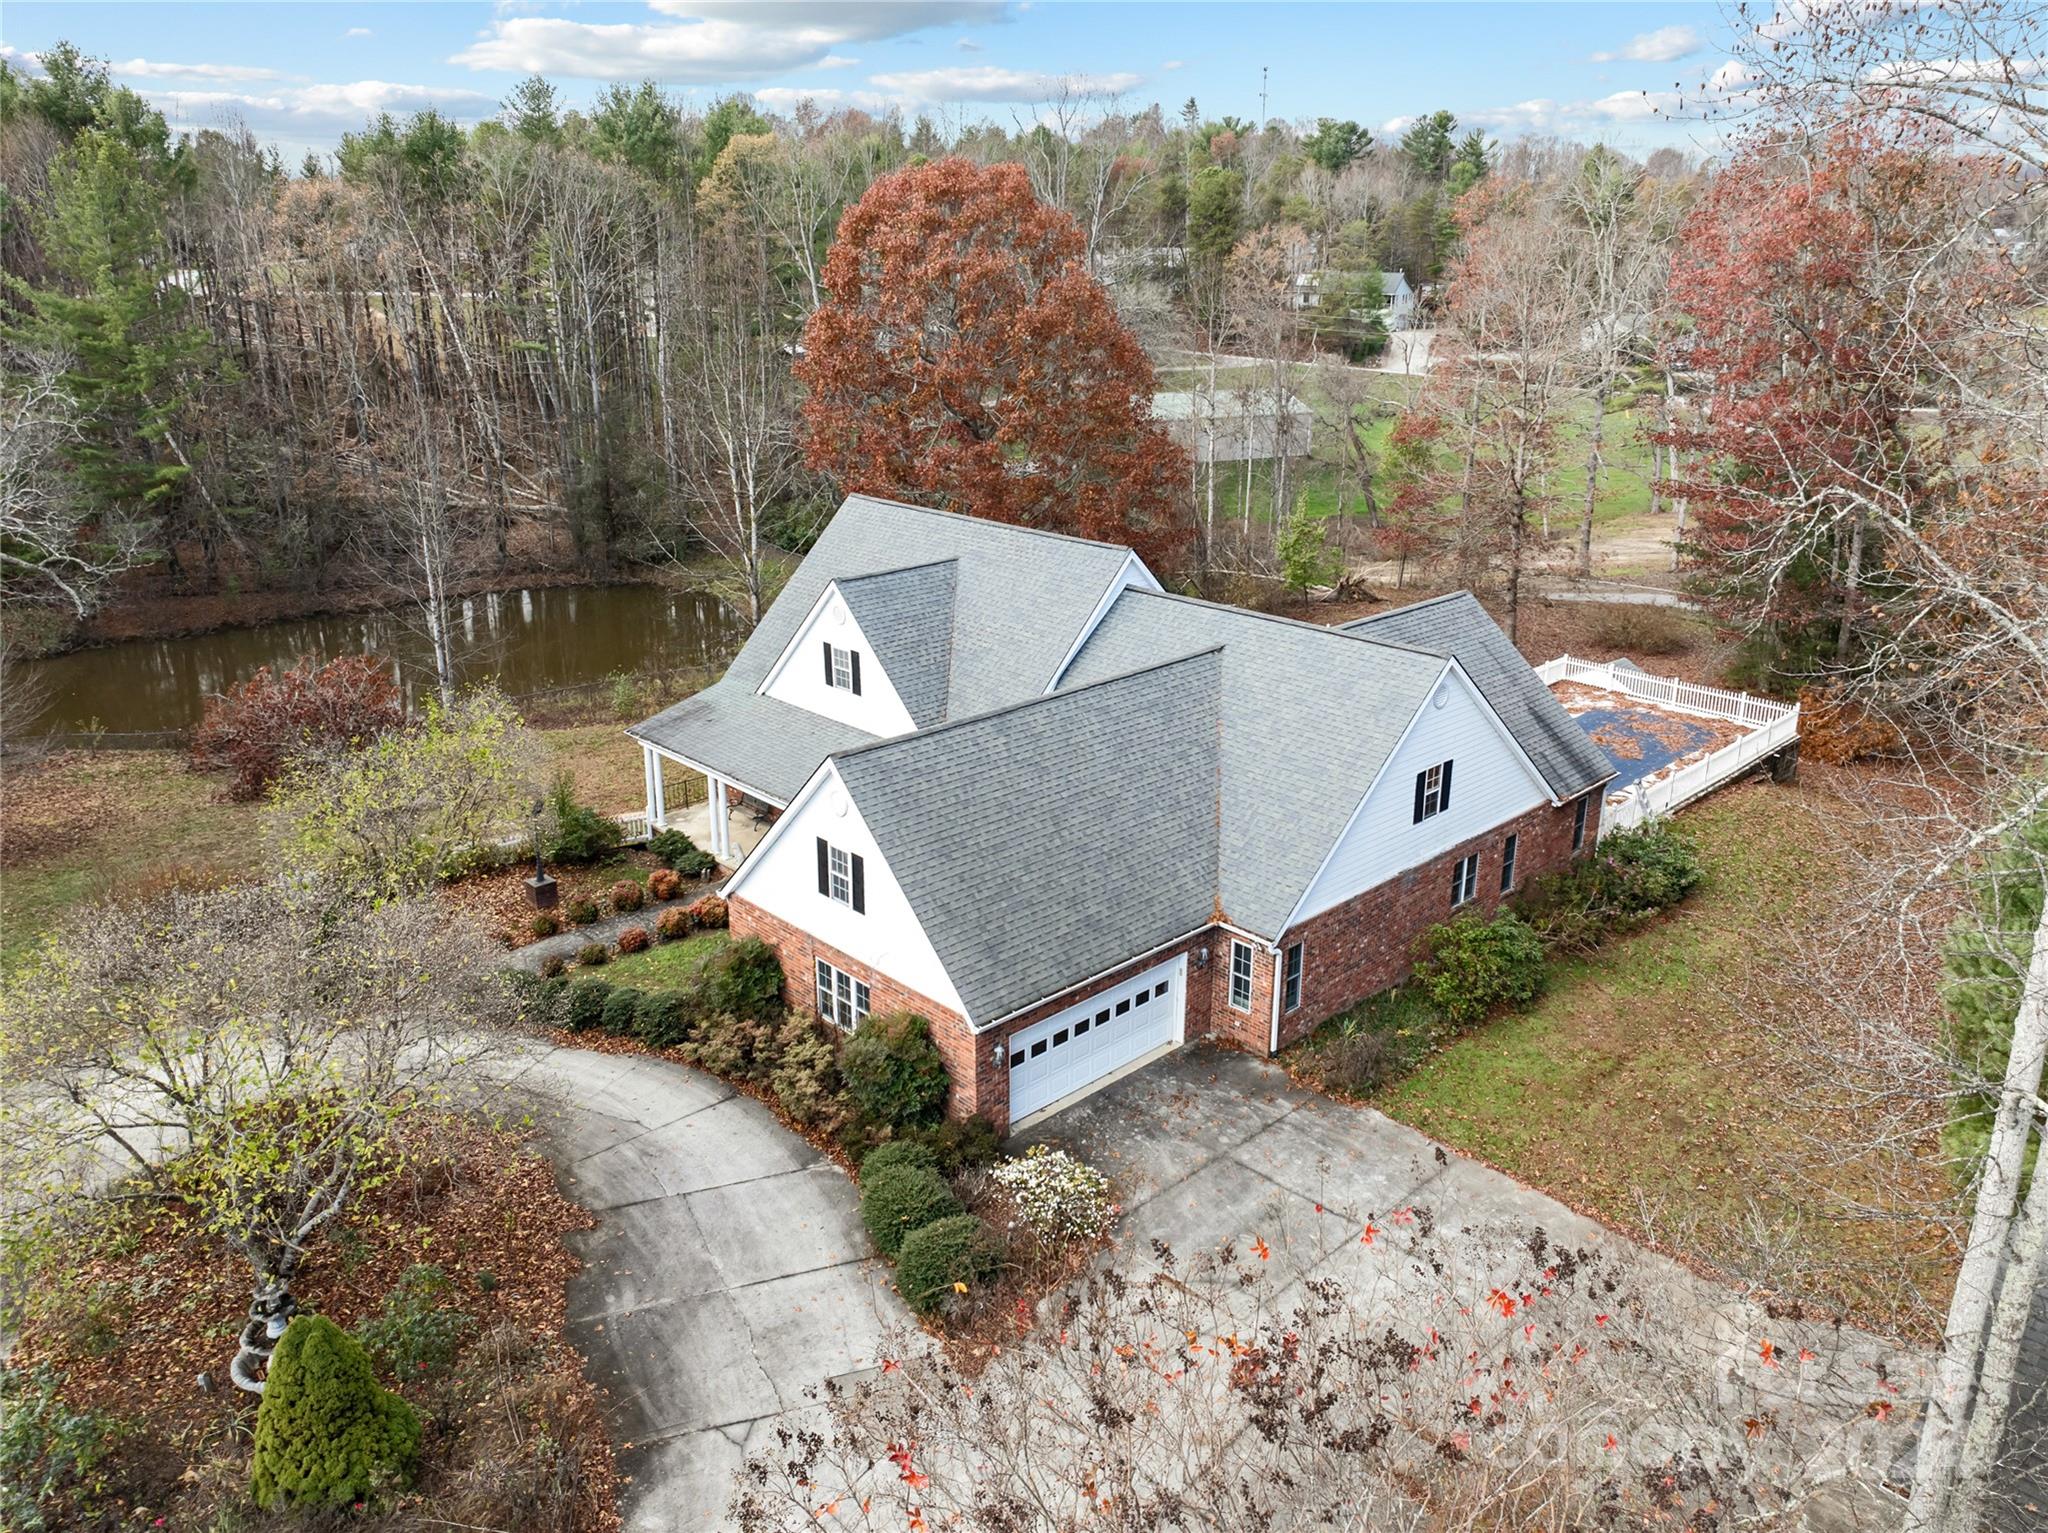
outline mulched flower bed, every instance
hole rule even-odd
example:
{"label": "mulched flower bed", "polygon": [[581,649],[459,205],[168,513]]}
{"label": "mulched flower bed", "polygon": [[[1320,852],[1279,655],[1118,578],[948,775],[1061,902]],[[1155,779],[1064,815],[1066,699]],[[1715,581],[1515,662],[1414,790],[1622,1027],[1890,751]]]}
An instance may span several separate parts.
{"label": "mulched flower bed", "polygon": [[[441,888],[441,897],[455,908],[483,922],[507,947],[518,948],[537,940],[531,926],[537,912],[532,903],[526,882],[533,870],[528,862],[474,876]],[[589,899],[598,909],[600,920],[613,914],[610,899],[611,886],[626,878],[644,884],[648,874],[665,865],[650,853],[638,848],[622,851],[602,863],[586,867],[549,867],[548,871],[558,881],[558,900],[553,912],[563,931],[575,930],[566,917],[567,908],[578,899]],[[685,903],[701,897],[714,885],[696,880],[684,880],[679,901]],[[664,904],[650,898],[644,910],[650,923]]]}
{"label": "mulched flower bed", "polygon": [[[547,1422],[576,1422],[579,1479],[550,1525],[587,1533],[617,1529],[617,1476],[599,1397],[564,1335],[567,1281],[582,1265],[564,1244],[568,1233],[594,1227],[590,1215],[560,1196],[550,1166],[517,1135],[462,1118],[441,1116],[413,1128],[414,1143],[431,1148],[399,1178],[353,1206],[314,1248],[293,1286],[301,1306],[348,1328],[380,1310],[406,1268],[424,1262],[442,1267],[455,1286],[447,1304],[473,1319],[466,1336],[500,1352],[468,1370],[505,1387],[488,1405],[524,1405]],[[125,1424],[105,1471],[113,1516],[83,1526],[208,1527],[244,1498],[257,1399],[227,1381],[251,1289],[247,1266],[209,1236],[178,1228],[166,1209],[139,1212],[130,1226],[31,1283],[12,1364],[56,1371],[68,1404],[109,1413]],[[506,1445],[471,1443],[449,1379],[386,1379],[414,1402],[428,1428],[419,1482],[391,1511],[362,1520],[383,1528],[425,1526],[502,1470]]]}

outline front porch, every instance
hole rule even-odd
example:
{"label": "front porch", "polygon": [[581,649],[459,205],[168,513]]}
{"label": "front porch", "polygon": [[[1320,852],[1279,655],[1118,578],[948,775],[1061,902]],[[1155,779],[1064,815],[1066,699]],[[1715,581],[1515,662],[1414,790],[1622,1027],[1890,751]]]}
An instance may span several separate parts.
{"label": "front porch", "polygon": [[736,870],[764,838],[782,806],[746,788],[643,744],[647,804],[643,813],[620,816],[628,840],[643,840],[657,830],[675,830],[684,834],[729,870]]}

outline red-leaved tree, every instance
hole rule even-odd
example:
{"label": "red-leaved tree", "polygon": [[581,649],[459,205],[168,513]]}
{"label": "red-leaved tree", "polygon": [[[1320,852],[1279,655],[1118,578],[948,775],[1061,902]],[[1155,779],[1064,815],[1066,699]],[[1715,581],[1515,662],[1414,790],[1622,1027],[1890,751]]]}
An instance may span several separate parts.
{"label": "red-leaved tree", "polygon": [[371,655],[344,656],[317,667],[309,656],[288,670],[260,669],[247,680],[208,700],[191,747],[195,768],[232,772],[228,795],[237,801],[258,798],[293,758],[313,752],[361,747],[404,722],[403,702],[386,663]]}
{"label": "red-leaved tree", "polygon": [[1149,415],[1156,377],[1148,358],[1086,266],[1084,237],[1072,217],[1037,200],[1024,167],[949,159],[885,175],[844,215],[825,268],[827,299],[807,323],[797,375],[806,388],[807,461],[853,492],[874,493],[1026,526],[1127,543],[1157,568],[1172,569],[1191,535],[1186,456]]}

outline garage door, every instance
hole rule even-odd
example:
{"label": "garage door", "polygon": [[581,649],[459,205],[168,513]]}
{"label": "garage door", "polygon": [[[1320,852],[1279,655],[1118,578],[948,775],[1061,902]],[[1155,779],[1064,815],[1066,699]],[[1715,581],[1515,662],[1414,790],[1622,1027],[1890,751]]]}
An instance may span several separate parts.
{"label": "garage door", "polygon": [[1013,1123],[1053,1102],[1071,1094],[1162,1045],[1177,1043],[1182,1039],[1185,958],[1181,956],[1106,989],[1044,1021],[1012,1034],[1008,1042],[1010,1116]]}

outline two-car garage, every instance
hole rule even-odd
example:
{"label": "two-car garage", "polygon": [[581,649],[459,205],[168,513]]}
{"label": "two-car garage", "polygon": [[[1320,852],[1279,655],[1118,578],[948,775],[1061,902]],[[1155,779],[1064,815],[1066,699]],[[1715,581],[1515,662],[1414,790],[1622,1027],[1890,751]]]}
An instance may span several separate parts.
{"label": "two-car garage", "polygon": [[1012,1124],[1082,1090],[1163,1047],[1179,1044],[1184,1035],[1186,958],[1181,955],[1097,992],[1051,1017],[1011,1034],[1008,1039],[1009,1111]]}

